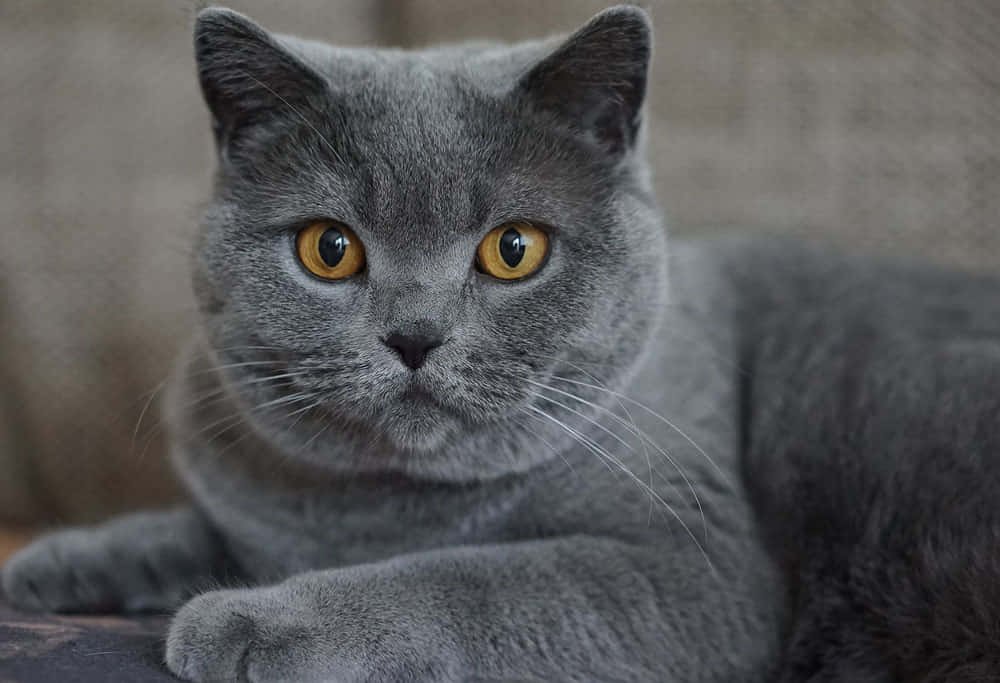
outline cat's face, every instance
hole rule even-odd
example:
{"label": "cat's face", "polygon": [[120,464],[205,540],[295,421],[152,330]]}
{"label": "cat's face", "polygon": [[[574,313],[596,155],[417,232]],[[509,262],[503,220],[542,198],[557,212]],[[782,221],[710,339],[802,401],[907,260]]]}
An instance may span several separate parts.
{"label": "cat's face", "polygon": [[[415,53],[341,49],[269,35],[238,14],[210,9],[199,15],[196,43],[203,89],[213,114],[221,156],[216,199],[206,215],[198,246],[195,282],[210,343],[248,408],[249,420],[290,454],[344,469],[403,469],[413,474],[460,479],[495,476],[553,456],[532,434],[559,444],[565,433],[538,412],[554,413],[536,394],[553,372],[572,378],[585,367],[612,384],[627,371],[646,342],[664,293],[664,240],[636,139],[649,50],[648,22],[638,10],[622,9],[600,15],[568,42],[485,48],[464,47]],[[488,233],[506,225],[535,240],[522,251],[509,234],[499,255],[515,266],[502,274],[476,254]],[[351,241],[347,263],[338,233]],[[499,253],[495,238],[482,249]]]}

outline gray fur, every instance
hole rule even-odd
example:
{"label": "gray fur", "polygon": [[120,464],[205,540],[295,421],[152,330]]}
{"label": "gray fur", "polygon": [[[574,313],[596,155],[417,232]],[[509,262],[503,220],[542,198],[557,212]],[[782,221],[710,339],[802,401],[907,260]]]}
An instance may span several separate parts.
{"label": "gray fur", "polygon": [[[195,35],[200,74],[220,147],[216,195],[204,218],[193,271],[204,324],[180,362],[167,399],[175,465],[193,497],[191,509],[119,519],[97,528],[47,536],[15,557],[2,573],[5,593],[23,607],[67,610],[172,608],[213,581],[247,585],[202,593],[179,607],[167,640],[166,664],[191,681],[765,681],[780,669],[787,586],[767,552],[744,486],[744,449],[757,435],[746,421],[771,405],[766,395],[746,409],[754,379],[740,368],[762,350],[755,313],[791,264],[836,288],[836,274],[819,268],[827,255],[738,241],[667,246],[644,159],[641,107],[650,47],[649,22],[640,10],[622,7],[604,12],[568,41],[444,48],[414,52],[344,49],[267,33],[236,13],[212,9],[200,13]],[[490,228],[518,217],[551,227],[551,257],[537,275],[504,284],[475,271],[475,246]],[[324,216],[352,225],[367,248],[367,271],[345,282],[319,282],[298,265],[292,245],[296,228]],[[417,371],[407,368],[380,340],[394,332],[445,338]],[[751,490],[764,491],[789,524],[796,514],[795,498],[763,486],[771,474],[750,471]],[[771,463],[775,482],[787,481],[786,462]],[[823,339],[809,338],[825,364]]]}

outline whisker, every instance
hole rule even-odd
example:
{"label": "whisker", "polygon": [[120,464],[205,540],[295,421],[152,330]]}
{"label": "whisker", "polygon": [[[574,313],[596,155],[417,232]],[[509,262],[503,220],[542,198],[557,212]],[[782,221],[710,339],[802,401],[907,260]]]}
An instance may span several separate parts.
{"label": "whisker", "polygon": [[333,421],[328,419],[325,425],[315,434],[307,440],[300,450],[300,452],[303,452],[333,425]]}
{"label": "whisker", "polygon": [[552,378],[561,381],[591,388],[597,390],[606,392],[640,408],[672,429],[693,447],[715,470],[727,485],[732,487],[732,483],[724,472],[709,454],[688,435],[675,424],[665,417],[644,404],[621,393],[589,383],[571,379],[553,374]]}
{"label": "whisker", "polygon": [[208,437],[207,441],[212,441],[237,425],[247,415],[280,405],[299,402],[311,399],[316,396],[311,393],[298,393],[276,399],[257,405],[245,410],[238,410],[229,415],[214,421],[204,426],[192,435],[192,438],[201,436],[208,430],[220,424],[232,422],[221,430]]}
{"label": "whisker", "polygon": [[[301,415],[317,407],[323,403],[323,399],[321,398],[312,403],[289,414],[285,416],[285,419],[289,418],[296,415],[300,415],[300,420]],[[315,398],[316,394],[310,394],[310,398],[311,397]],[[297,419],[295,422],[299,421]]]}
{"label": "whisker", "polygon": [[[534,438],[541,442],[546,446],[564,462],[570,470],[576,472],[569,460],[567,460],[563,453],[548,441],[539,435],[535,434]],[[519,412],[533,419],[541,421],[542,419],[523,408],[519,408]]]}
{"label": "whisker", "polygon": [[215,365],[204,369],[186,372],[182,376],[185,378],[194,378],[209,374],[220,374],[224,371],[240,368],[268,366],[281,368],[289,366],[286,361],[245,361],[243,362]]}
{"label": "whisker", "polygon": [[[213,453],[214,458],[218,458],[240,443],[251,434],[251,430],[245,430],[238,437],[230,441],[227,445]],[[235,423],[221,432],[223,433],[233,426],[239,423],[238,419]],[[215,435],[209,439],[210,441],[219,435]],[[239,418],[242,419],[243,415],[239,413]]]}
{"label": "whisker", "polygon": [[672,515],[685,531],[705,560],[712,573],[716,575],[716,570],[707,553],[690,528],[673,508],[654,490],[639,478],[627,467],[620,461],[586,436],[547,413],[529,404],[526,408],[544,417],[563,429],[577,440],[600,459],[606,459],[615,465],[649,495],[655,497],[656,501]]}
{"label": "whisker", "polygon": [[262,383],[265,383],[282,379],[297,377],[310,374],[310,372],[305,370],[285,373],[277,375],[272,375],[240,381],[232,384],[234,386],[244,387],[245,386],[251,386]]}
{"label": "whisker", "polygon": [[[134,456],[135,449],[141,424],[146,414],[157,395],[167,384],[170,380],[169,376],[163,380],[154,388],[145,402],[141,410],[134,428],[129,449],[130,457]],[[146,448],[144,448],[140,457],[136,459],[138,463],[143,463]]]}
{"label": "whisker", "polygon": [[[227,386],[219,386],[197,394],[189,401],[179,408],[184,412],[196,407],[205,408],[221,402],[232,396],[232,389],[238,389],[246,386],[273,382],[291,377],[309,374],[308,372],[304,371],[238,381]],[[169,378],[160,383],[146,402],[139,417],[131,442],[130,451],[134,453],[142,420],[149,409],[157,392],[163,388],[169,380]],[[153,439],[162,426],[163,421],[161,417],[150,429],[145,438],[144,447],[136,460],[142,462]],[[201,371],[210,372],[211,370]]]}
{"label": "whisker", "polygon": [[528,391],[531,395],[556,405],[586,420],[605,433],[630,450],[634,452],[634,447],[608,428],[583,413],[556,400],[534,391]]}
{"label": "whisker", "polygon": [[650,445],[671,464],[681,477],[692,494],[702,519],[703,531],[707,541],[708,533],[707,521],[701,501],[693,484],[680,465],[664,448],[657,443],[644,431],[637,426],[634,421],[630,424],[625,421],[612,411],[604,406],[594,403],[574,394],[529,379],[525,379],[528,383],[559,394],[594,408],[605,413],[640,439],[640,442],[646,442]]}
{"label": "whisker", "polygon": [[[631,424],[635,434],[639,437],[640,443],[643,446],[644,456],[646,458],[650,481],[651,486],[653,482],[653,468],[651,459],[649,455],[647,440],[651,441],[645,433],[640,430],[636,422],[622,400],[617,397],[614,398]],[[597,377],[578,365],[566,359],[553,356],[547,356],[543,354],[535,354],[544,357],[551,358],[570,366],[596,382],[603,388],[607,389],[606,384]],[[704,518],[704,514],[702,512],[702,519],[707,542],[707,525]],[[652,503],[648,514],[652,515]],[[669,461],[670,457],[664,454]],[[680,471],[676,464],[674,466]]]}
{"label": "whisker", "polygon": [[210,350],[215,353],[228,352],[226,351],[249,350],[287,351],[287,349],[281,347],[262,345],[235,345],[235,346],[212,348]]}
{"label": "whisker", "polygon": [[[631,451],[635,452],[633,446],[622,439],[616,434],[595,420],[581,412],[559,401],[535,392],[529,392],[534,396],[554,404],[582,418],[613,438]],[[707,522],[697,493],[693,485],[673,459],[664,452],[664,455],[684,480],[692,494],[699,510],[706,542],[708,537],[707,528]],[[669,486],[672,492],[679,498],[681,497],[679,490],[669,479],[664,478],[665,483]],[[653,482],[653,469],[651,463],[648,463],[650,476],[649,487],[652,488]],[[628,428],[628,424],[612,413],[609,414]],[[642,442],[644,434],[634,433],[638,436]],[[589,403],[570,394],[569,397]]]}
{"label": "whisker", "polygon": [[[283,417],[282,420],[285,420],[294,416],[296,416],[294,420],[283,430],[283,434],[287,434],[289,432],[300,422],[303,417],[307,414],[308,410],[301,409],[293,412]],[[323,399],[319,399],[305,408],[312,409],[323,403]]]}
{"label": "whisker", "polygon": [[[533,406],[529,405],[524,407],[524,409],[530,410],[537,415],[539,415],[554,423],[572,436],[575,442],[579,443],[590,450],[588,451],[594,452],[581,434],[553,416]],[[607,460],[601,457],[599,453],[595,453],[598,457],[598,459],[612,474],[616,474],[615,470]]]}
{"label": "whisker", "polygon": [[[286,432],[290,429],[300,420],[302,415],[304,415],[306,410],[314,408],[323,402],[318,400],[309,405],[304,409],[298,409],[281,417],[281,421],[288,419],[297,413],[301,415],[285,430]],[[215,456],[219,457],[240,443],[250,435],[249,429],[232,441],[216,453]],[[288,458],[287,456],[279,458],[279,462],[285,462]]]}

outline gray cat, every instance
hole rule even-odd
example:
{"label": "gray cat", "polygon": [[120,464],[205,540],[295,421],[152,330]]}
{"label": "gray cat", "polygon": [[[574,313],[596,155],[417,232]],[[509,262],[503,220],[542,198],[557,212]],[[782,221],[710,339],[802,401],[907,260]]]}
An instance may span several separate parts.
{"label": "gray cat", "polygon": [[[211,8],[198,14],[195,43],[202,88],[213,119],[220,158],[215,197],[203,220],[193,270],[203,325],[178,366],[167,400],[174,462],[192,496],[191,506],[48,535],[14,557],[3,571],[4,592],[20,607],[59,611],[178,610],[167,637],[166,665],[191,681],[765,681],[891,681],[914,676],[943,622],[928,619],[919,644],[900,648],[891,628],[922,609],[923,576],[906,568],[925,521],[961,534],[945,500],[920,489],[921,480],[982,503],[983,476],[995,483],[1000,362],[996,282],[879,265],[764,239],[667,244],[643,155],[642,107],[651,47],[649,19],[635,7],[605,10],[566,41],[405,51],[343,49],[268,33],[238,13]],[[1000,519],[993,506],[969,506],[980,522]],[[886,528],[903,534],[887,549]]]}

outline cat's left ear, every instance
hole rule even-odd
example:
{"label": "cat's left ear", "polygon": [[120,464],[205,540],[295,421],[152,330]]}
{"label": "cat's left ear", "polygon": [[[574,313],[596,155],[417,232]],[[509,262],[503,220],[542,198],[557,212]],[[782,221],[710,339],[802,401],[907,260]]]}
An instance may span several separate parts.
{"label": "cat's left ear", "polygon": [[632,146],[638,134],[652,48],[652,28],[647,13],[638,7],[622,5],[608,9],[598,14],[527,73],[518,83],[522,94],[542,108],[556,113],[574,128],[613,153],[621,153]]}
{"label": "cat's left ear", "polygon": [[224,149],[248,129],[280,115],[298,115],[309,106],[311,99],[324,91],[327,83],[319,73],[287,49],[271,34],[242,14],[224,8],[210,7],[198,13],[194,32],[195,54],[203,95],[213,117],[213,126],[220,149]]}

